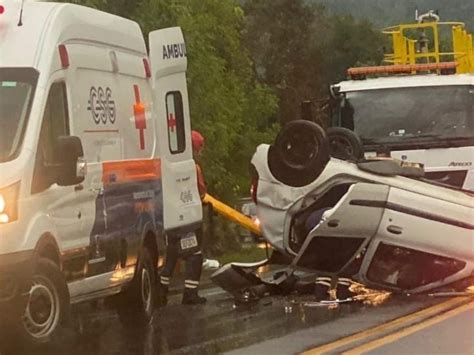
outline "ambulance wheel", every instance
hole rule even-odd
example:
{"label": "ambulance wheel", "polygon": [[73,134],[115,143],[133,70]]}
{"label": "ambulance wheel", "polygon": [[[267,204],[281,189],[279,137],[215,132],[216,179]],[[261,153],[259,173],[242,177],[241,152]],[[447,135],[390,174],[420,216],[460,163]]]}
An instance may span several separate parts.
{"label": "ambulance wheel", "polygon": [[338,159],[350,161],[358,161],[364,158],[364,150],[363,145],[358,135],[354,132],[346,128],[340,127],[332,127],[327,130],[327,134],[329,143],[329,151],[331,156]]}
{"label": "ambulance wheel", "polygon": [[123,294],[119,295],[119,300],[116,305],[118,314],[121,321],[125,324],[148,324],[152,319],[158,298],[157,274],[155,264],[151,252],[145,247],[143,247],[134,278],[129,288]]}
{"label": "ambulance wheel", "polygon": [[45,343],[50,342],[56,338],[63,328],[64,324],[69,316],[69,294],[67,284],[63,275],[59,268],[53,261],[41,257],[37,262],[26,307],[11,321],[13,325],[12,330],[15,335],[14,339],[18,339],[18,345],[23,346],[34,346]]}
{"label": "ambulance wheel", "polygon": [[328,141],[325,132],[320,126],[313,122],[304,120],[295,120],[287,124],[278,135],[274,143],[270,148],[268,155],[268,161],[270,170],[276,179],[289,186],[298,187],[304,186],[314,181],[322,172],[330,159]]}

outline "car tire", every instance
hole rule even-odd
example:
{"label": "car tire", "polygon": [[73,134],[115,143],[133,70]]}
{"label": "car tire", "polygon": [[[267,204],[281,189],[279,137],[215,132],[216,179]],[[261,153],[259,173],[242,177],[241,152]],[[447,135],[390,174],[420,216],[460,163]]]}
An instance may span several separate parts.
{"label": "car tire", "polygon": [[338,159],[349,161],[358,161],[364,158],[364,150],[362,142],[357,134],[351,130],[341,127],[332,127],[327,130],[327,134],[329,145],[329,151],[331,156]]}
{"label": "car tire", "polygon": [[10,327],[8,332],[14,341],[13,347],[32,347],[51,342],[58,338],[59,334],[64,330],[64,326],[70,315],[70,301],[68,287],[64,276],[59,267],[51,260],[44,258],[40,258],[37,262],[31,285],[29,297],[25,308],[21,310],[15,310],[9,320]]}
{"label": "car tire", "polygon": [[150,251],[148,248],[143,248],[138,263],[134,279],[129,287],[123,293],[118,295],[115,304],[120,320],[125,324],[147,324],[152,320],[158,299],[158,295],[157,272],[154,260]]}
{"label": "car tire", "polygon": [[285,184],[294,187],[299,187],[307,185],[315,180],[322,172],[330,159],[328,141],[325,132],[320,126],[313,122],[304,120],[297,120],[288,123],[278,135],[274,143],[270,148],[268,154],[268,162],[270,171],[276,179]]}

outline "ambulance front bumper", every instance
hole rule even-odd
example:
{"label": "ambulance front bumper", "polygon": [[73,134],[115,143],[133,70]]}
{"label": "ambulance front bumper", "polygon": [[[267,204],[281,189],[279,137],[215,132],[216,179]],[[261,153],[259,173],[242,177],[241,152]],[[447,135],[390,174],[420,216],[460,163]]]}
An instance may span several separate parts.
{"label": "ambulance front bumper", "polygon": [[0,312],[10,311],[13,306],[23,307],[26,304],[34,268],[34,251],[21,251],[23,252],[18,252],[0,255]]}

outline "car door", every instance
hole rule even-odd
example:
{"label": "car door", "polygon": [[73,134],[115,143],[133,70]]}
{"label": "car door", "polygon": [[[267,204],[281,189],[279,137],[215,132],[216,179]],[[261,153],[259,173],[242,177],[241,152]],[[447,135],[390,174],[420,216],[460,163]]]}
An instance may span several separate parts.
{"label": "car door", "polygon": [[383,216],[377,233],[366,253],[360,272],[359,279],[366,284],[387,289],[416,292],[444,285],[470,275],[473,269],[474,253],[474,227],[472,223],[473,211],[471,207],[397,188],[391,187]]}
{"label": "car door", "polygon": [[188,105],[188,97],[186,79],[187,58],[183,35],[180,28],[176,27],[151,32],[149,36],[150,54],[152,73],[153,101],[153,109],[157,122],[157,130],[158,140],[156,156],[161,156],[161,168],[163,199],[163,222],[165,231],[185,231],[201,223],[202,217],[202,208],[197,186],[196,169],[192,154],[190,115]]}
{"label": "car door", "polygon": [[60,74],[51,76],[41,127],[32,186],[32,193],[40,195],[44,205],[47,206],[47,214],[55,229],[54,234],[59,245],[62,256],[63,267],[67,277],[82,276],[85,261],[86,249],[89,244],[89,236],[83,232],[83,217],[88,214],[84,204],[85,191],[82,184],[71,186],[61,186],[57,184],[58,169],[61,158],[57,146],[58,137],[70,135],[70,114],[66,82]]}
{"label": "car door", "polygon": [[[376,234],[382,217],[389,190],[388,186],[379,184],[361,183],[356,183],[351,185],[347,191],[331,209],[327,210],[322,222],[314,227],[305,239],[294,261],[297,265],[319,271],[323,273],[338,274],[342,272],[353,263],[356,258],[363,254],[364,250]],[[330,189],[327,193],[331,193]]]}

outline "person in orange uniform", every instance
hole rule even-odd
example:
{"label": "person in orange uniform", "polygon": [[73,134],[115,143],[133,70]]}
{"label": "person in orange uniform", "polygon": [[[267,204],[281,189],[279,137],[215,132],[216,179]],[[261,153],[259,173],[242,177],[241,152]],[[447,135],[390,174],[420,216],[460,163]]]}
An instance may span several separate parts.
{"label": "person in orange uniform", "polygon": [[[198,247],[189,255],[183,256],[186,264],[185,269],[185,286],[183,294],[182,303],[191,305],[196,304],[202,304],[206,302],[206,298],[202,297],[198,295],[198,288],[200,281],[202,271],[203,257],[200,247],[201,243],[198,242]],[[179,238],[167,236],[167,251],[165,265],[160,277],[160,281],[162,288],[162,303],[167,304],[167,295],[171,278],[177,262],[180,256]],[[203,199],[207,191],[207,189],[201,168],[198,162],[204,146],[204,137],[197,131],[192,131],[192,140],[193,156],[196,163],[197,183],[200,197]],[[202,228],[195,232],[198,240],[199,241],[202,239]]]}

